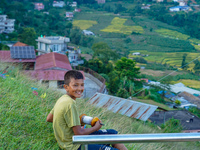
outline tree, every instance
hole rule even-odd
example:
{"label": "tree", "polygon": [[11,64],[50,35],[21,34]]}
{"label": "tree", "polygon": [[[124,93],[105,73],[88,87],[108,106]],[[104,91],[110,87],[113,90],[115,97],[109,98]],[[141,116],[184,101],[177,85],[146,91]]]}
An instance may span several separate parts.
{"label": "tree", "polygon": [[25,44],[31,45],[36,47],[36,40],[35,42],[36,37],[36,33],[34,29],[35,28],[31,28],[27,27],[28,28],[23,28],[21,35],[20,33],[18,37],[20,42],[27,43]]}
{"label": "tree", "polygon": [[200,64],[199,60],[195,60],[194,63],[195,65],[193,69],[194,70],[196,74],[200,74]]}
{"label": "tree", "polygon": [[136,65],[135,61],[131,60],[133,59],[128,59],[125,57],[123,57],[117,61],[115,65],[116,65],[115,68],[119,75],[120,80],[121,79],[126,76],[128,79],[129,80],[134,81],[134,78],[137,77],[140,72],[139,73],[140,68],[138,68],[134,65]]}
{"label": "tree", "polygon": [[126,99],[130,96],[129,95],[128,91],[124,88],[120,88],[117,92],[116,96],[121,97]]}
{"label": "tree", "polygon": [[186,61],[187,54],[185,52],[183,55],[182,65],[180,66],[184,69],[187,69],[189,67],[185,65],[187,64]]}
{"label": "tree", "polygon": [[71,42],[77,45],[79,45],[81,37],[81,33],[80,29],[76,28],[74,29],[72,29],[70,33],[70,36]]}
{"label": "tree", "polygon": [[120,83],[119,85],[120,81],[118,75],[118,74],[115,70],[113,71],[108,74],[109,80],[110,81],[106,82],[106,85],[110,93],[115,94],[116,94],[119,89]]}
{"label": "tree", "polygon": [[96,72],[100,73],[104,73],[103,70],[105,70],[105,67],[101,60],[100,60],[97,58],[93,59],[92,59],[88,61],[88,67]]}
{"label": "tree", "polygon": [[0,50],[10,50],[10,48],[8,46],[1,43],[0,44]]}
{"label": "tree", "polygon": [[128,98],[130,95],[131,97],[134,92],[135,86],[134,85],[134,81],[133,83],[130,79],[129,81],[126,76],[121,80],[120,81],[120,87],[117,93],[117,96],[125,98]]}
{"label": "tree", "polygon": [[92,49],[94,51],[93,58],[97,57],[98,58],[101,60],[102,60],[103,63],[108,64],[109,60],[114,60],[118,58],[118,54],[113,50],[105,43],[104,42],[101,42],[93,44]]}

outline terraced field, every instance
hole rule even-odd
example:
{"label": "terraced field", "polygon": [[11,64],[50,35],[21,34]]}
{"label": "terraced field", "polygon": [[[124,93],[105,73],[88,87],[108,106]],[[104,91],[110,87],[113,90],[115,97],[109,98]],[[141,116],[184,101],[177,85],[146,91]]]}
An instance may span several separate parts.
{"label": "terraced field", "polygon": [[200,81],[195,80],[191,80],[187,79],[186,81],[186,79],[182,79],[180,80],[172,83],[174,83],[175,84],[181,82],[182,82],[185,86],[193,88],[200,89]]}
{"label": "terraced field", "polygon": [[[181,52],[171,53],[155,52],[151,52],[143,50],[136,50],[138,51],[134,50],[136,51],[131,51],[131,53],[129,55],[130,58],[139,57],[137,56],[132,55],[132,53],[137,52],[139,52],[144,55],[149,55],[146,57],[144,57],[144,59],[150,62],[154,62],[164,64],[168,64],[172,66],[181,67],[182,60],[183,58],[181,57],[185,54],[187,54],[186,61],[188,63],[190,62],[199,56],[200,56],[200,53]],[[194,63],[190,63],[189,66],[188,70],[190,70],[194,67]]]}
{"label": "terraced field", "polygon": [[78,27],[82,30],[84,30],[89,28],[98,23],[96,21],[88,20],[74,20],[73,22],[73,26]]}
{"label": "terraced field", "polygon": [[119,33],[128,34],[128,35],[132,33],[133,32],[139,33],[143,33],[144,31],[142,27],[140,26],[125,26],[124,24],[127,20],[128,19],[118,18],[120,17],[116,17],[112,20],[111,24],[112,25],[110,25],[100,31],[106,32],[110,32]]}
{"label": "terraced field", "polygon": [[[130,16],[121,16],[111,13],[101,11],[97,11],[92,9],[86,8],[88,9],[80,8],[84,11],[75,15],[73,23],[74,26],[78,26],[82,29],[86,29],[90,30],[95,33],[96,37],[94,38],[95,42],[103,42],[107,43],[110,47],[118,52],[118,53],[127,55],[129,53],[130,58],[137,57],[130,55],[134,52],[139,52],[148,56],[143,58],[149,62],[153,62],[165,64],[168,64],[175,67],[180,67],[182,63],[183,54],[187,54],[186,62],[188,63],[199,56],[200,56],[200,40],[191,37],[183,32],[181,28],[176,27],[157,21],[149,19],[143,16],[136,16],[131,18]],[[188,70],[192,70],[194,63],[190,63]],[[82,53],[88,53],[90,50],[84,51],[83,49]],[[128,38],[128,42],[126,42]]]}
{"label": "terraced field", "polygon": [[172,30],[161,28],[163,29],[158,29],[154,31],[158,33],[161,35],[171,38],[179,39],[183,40],[187,40],[190,36],[185,34],[183,34],[179,32]]}

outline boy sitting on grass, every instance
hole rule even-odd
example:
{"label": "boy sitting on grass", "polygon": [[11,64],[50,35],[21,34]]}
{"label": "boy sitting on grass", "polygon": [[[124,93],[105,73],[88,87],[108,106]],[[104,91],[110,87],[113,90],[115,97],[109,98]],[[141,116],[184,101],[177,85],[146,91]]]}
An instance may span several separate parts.
{"label": "boy sitting on grass", "polygon": [[[84,79],[82,73],[79,72],[74,70],[70,70],[65,74],[64,79],[64,87],[66,91],[66,95],[64,95],[58,99],[54,107],[51,111],[47,117],[47,121],[49,122],[53,122],[53,128],[55,137],[60,147],[60,148],[68,150],[80,150],[81,148],[80,144],[73,144],[72,141],[72,136],[75,135],[79,135],[100,134],[117,134],[117,131],[111,129],[109,130],[98,130],[102,127],[101,122],[102,121],[97,121],[93,127],[89,128],[81,128],[80,119],[79,120],[79,115],[76,104],[76,98],[80,98],[81,97],[84,90]],[[111,147],[107,145],[89,144],[88,146],[88,150],[116,150],[118,149],[123,150],[127,150],[127,148],[122,144],[115,144]]]}

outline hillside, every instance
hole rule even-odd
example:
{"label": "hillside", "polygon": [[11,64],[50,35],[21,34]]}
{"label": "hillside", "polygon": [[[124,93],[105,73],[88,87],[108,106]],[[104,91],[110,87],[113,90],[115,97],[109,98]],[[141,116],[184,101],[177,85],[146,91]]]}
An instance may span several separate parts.
{"label": "hillside", "polygon": [[[183,59],[183,55],[187,53],[186,62],[189,62],[194,59],[200,55],[199,51],[200,49],[199,45],[200,41],[184,33],[184,31],[182,28],[173,26],[162,22],[151,19],[144,15],[138,16],[131,16],[122,14],[118,14],[110,13],[103,11],[97,11],[94,9],[82,6],[81,9],[82,9],[81,13],[76,13],[73,22],[74,27],[77,27],[81,29],[86,29],[91,31],[95,33],[94,41],[98,42],[102,41],[108,44],[111,48],[115,50],[121,55],[126,56],[132,58],[137,57],[141,57],[143,56],[133,56],[132,53],[139,52],[143,55],[149,55],[146,57],[142,57],[146,60],[151,63],[155,63],[167,64],[174,67],[180,67]],[[92,50],[85,50],[84,47],[82,53],[92,53]],[[194,63],[190,63],[188,70],[192,70]]]}
{"label": "hillside", "polygon": [[[6,74],[5,78],[0,77],[0,112],[1,116],[0,121],[0,132],[1,136],[0,141],[0,145],[1,149],[58,149],[58,146],[55,140],[53,133],[52,124],[46,122],[46,117],[58,98],[61,94],[56,91],[52,89],[47,89],[34,80],[30,79],[24,75],[20,73],[20,70],[15,66],[9,66],[8,72]],[[147,133],[158,133],[163,131],[160,130],[155,126],[147,122],[145,124],[141,121],[126,117],[119,114],[115,114],[104,109],[98,109],[92,106],[86,102],[88,100],[77,99],[78,106],[80,113],[85,113],[89,116],[95,116],[100,117],[104,124],[105,124],[104,128],[113,128],[117,130],[122,134]],[[175,150],[186,149],[199,149],[197,142],[184,142],[180,143],[176,142],[177,143],[148,143],[130,144],[126,144],[130,150],[135,149],[161,150],[161,149],[165,150],[171,149]],[[0,63],[0,72],[6,68],[7,64]],[[34,95],[34,90],[36,91]]]}

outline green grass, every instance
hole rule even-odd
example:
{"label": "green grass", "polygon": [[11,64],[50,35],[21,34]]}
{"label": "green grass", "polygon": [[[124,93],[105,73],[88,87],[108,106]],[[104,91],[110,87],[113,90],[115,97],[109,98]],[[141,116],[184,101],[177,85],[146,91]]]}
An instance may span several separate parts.
{"label": "green grass", "polygon": [[[29,149],[49,149],[54,150],[59,149],[53,134],[52,124],[46,122],[46,117],[54,105],[56,101],[61,95],[60,93],[53,89],[48,89],[37,82],[31,79],[24,75],[22,75],[20,70],[16,67],[10,66],[7,75],[6,79],[0,78],[0,112],[1,116],[0,121],[0,145],[1,149],[16,149],[20,150]],[[111,112],[101,108],[96,108],[87,103],[86,100],[79,99],[77,100],[78,108],[80,114],[84,113],[90,116],[96,116],[100,118],[105,125],[103,128],[113,128],[119,131],[120,134],[160,133],[162,131],[152,124],[147,122],[145,124],[141,121],[130,118],[119,114],[115,114]],[[186,142],[178,143],[180,142],[172,143],[146,143],[126,144],[129,150],[142,150],[146,149],[151,150],[165,150],[171,149],[176,150],[185,149],[187,146],[187,149],[199,149],[199,148],[196,142]],[[34,95],[32,92],[31,87],[39,88],[37,91],[39,96]],[[0,70],[3,70],[7,65],[0,63]],[[45,93],[48,95],[43,99],[40,96]]]}

